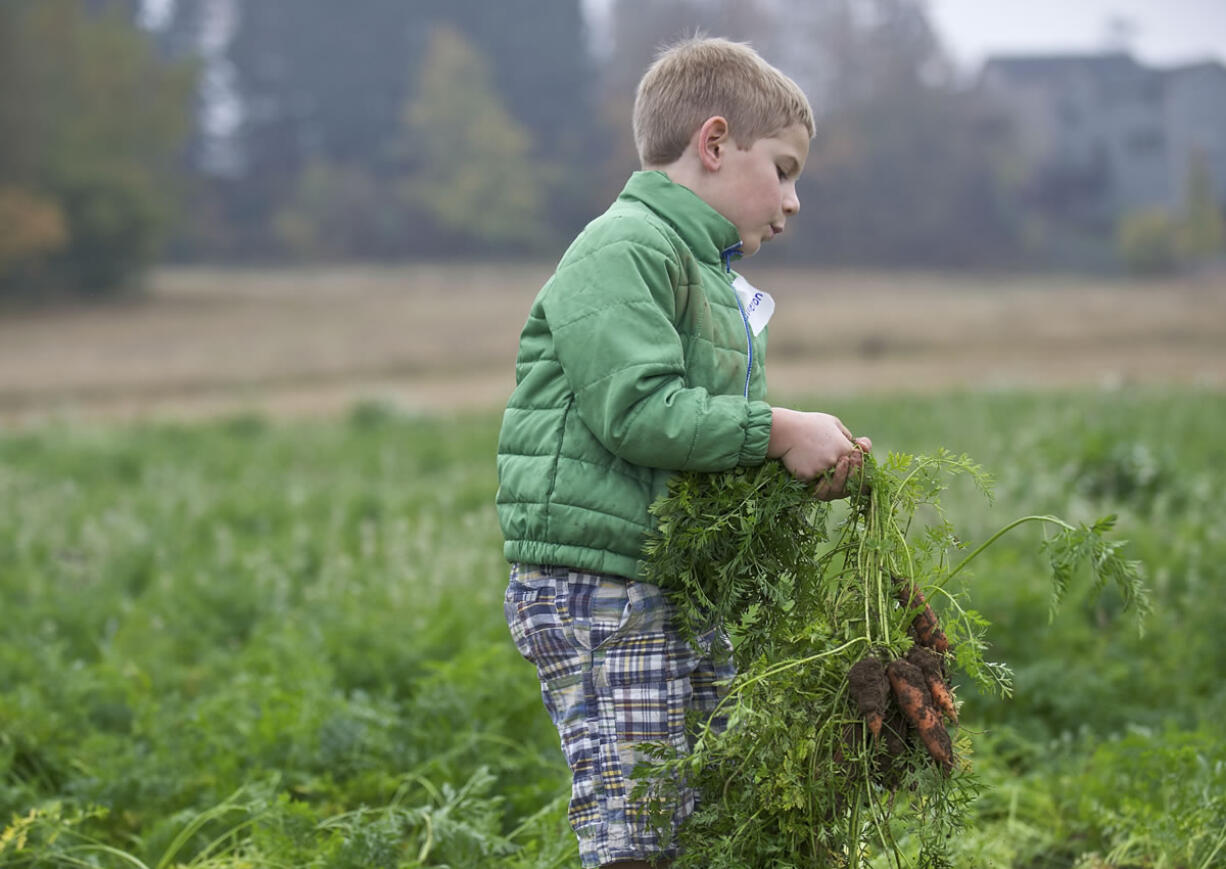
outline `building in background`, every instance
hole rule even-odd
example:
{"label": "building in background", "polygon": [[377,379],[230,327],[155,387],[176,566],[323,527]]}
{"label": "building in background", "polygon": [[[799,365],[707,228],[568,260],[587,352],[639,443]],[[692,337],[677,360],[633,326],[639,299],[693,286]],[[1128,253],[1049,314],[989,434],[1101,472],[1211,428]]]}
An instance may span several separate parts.
{"label": "building in background", "polygon": [[1185,205],[1195,161],[1203,161],[1218,204],[1226,203],[1226,65],[1213,61],[1160,69],[1143,65],[1124,52],[1089,55],[989,57],[980,73],[979,86],[1011,118],[1033,201],[1046,213],[1082,223],[1106,225],[1129,213],[1153,209],[1175,212]]}

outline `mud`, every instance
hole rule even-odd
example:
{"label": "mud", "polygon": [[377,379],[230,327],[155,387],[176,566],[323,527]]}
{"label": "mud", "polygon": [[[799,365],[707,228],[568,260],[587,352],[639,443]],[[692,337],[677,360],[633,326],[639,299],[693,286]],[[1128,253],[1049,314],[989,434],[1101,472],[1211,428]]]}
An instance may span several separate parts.
{"label": "mud", "polygon": [[935,707],[956,725],[958,719],[957,712],[946,671],[944,655],[922,646],[916,645],[907,652],[906,659],[920,670],[930,690]]}
{"label": "mud", "polygon": [[948,639],[940,627],[936,616],[917,585],[904,578],[895,577],[895,596],[901,605],[909,609],[919,609],[908,631],[917,644],[928,647],[942,654],[948,650]]}
{"label": "mud", "polygon": [[880,735],[888,701],[889,685],[884,667],[878,658],[869,655],[852,666],[848,674],[851,695],[856,703],[858,712],[866,722],[874,738]]}
{"label": "mud", "polygon": [[886,671],[895,697],[900,699],[909,724],[913,727],[925,745],[931,757],[947,772],[952,768],[953,756],[952,742],[942,722],[940,713],[935,705],[925,677],[920,668],[902,658],[890,663]]}

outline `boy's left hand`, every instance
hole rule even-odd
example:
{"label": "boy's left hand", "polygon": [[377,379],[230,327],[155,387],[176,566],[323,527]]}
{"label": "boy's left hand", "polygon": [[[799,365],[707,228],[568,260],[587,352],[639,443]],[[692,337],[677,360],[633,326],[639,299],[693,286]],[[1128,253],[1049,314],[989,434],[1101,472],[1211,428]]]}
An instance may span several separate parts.
{"label": "boy's left hand", "polygon": [[815,496],[820,500],[828,501],[848,497],[847,485],[849,477],[863,466],[863,454],[871,451],[871,441],[867,436],[852,439],[856,448],[840,457],[832,468],[822,475],[814,490]]}

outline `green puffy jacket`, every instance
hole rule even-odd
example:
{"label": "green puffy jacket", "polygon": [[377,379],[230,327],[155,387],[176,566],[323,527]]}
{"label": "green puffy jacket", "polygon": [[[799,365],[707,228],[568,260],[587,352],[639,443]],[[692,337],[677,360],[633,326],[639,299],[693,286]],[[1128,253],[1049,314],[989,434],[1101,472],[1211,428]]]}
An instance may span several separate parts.
{"label": "green puffy jacket", "polygon": [[767,330],[752,338],[726,263],[740,246],[736,227],[689,190],[659,172],[636,172],[612,206],[576,238],[535,300],[522,333],[516,367],[516,387],[505,410],[498,447],[498,510],[508,561],[556,565],[641,579],[641,550],[653,523],[648,506],[666,490],[669,477],[680,470],[716,471],[764,462],[772,420],[762,367]]}

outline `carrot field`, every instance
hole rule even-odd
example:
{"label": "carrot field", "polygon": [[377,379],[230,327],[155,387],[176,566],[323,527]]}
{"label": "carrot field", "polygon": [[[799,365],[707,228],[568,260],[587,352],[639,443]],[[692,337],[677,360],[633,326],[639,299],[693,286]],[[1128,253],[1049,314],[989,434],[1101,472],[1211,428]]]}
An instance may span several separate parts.
{"label": "carrot field", "polygon": [[[527,300],[493,292],[499,276],[477,269],[434,274],[432,287],[468,307],[430,306],[386,272],[370,277],[358,305],[326,282],[296,282],[284,274],[229,286],[214,273],[171,273],[149,298],[118,307],[0,314],[0,767],[0,867],[246,867],[538,869],[578,865],[565,817],[568,778],[532,667],[517,656],[502,618],[505,573],[494,506],[498,398]],[[930,277],[843,276],[847,295],[824,325],[793,325],[774,336],[789,401],[836,411],[854,432],[872,436],[875,453],[965,451],[995,477],[991,506],[970,488],[951,487],[943,502],[963,544],[973,548],[1017,515],[1054,513],[1082,523],[1113,513],[1128,556],[1143,563],[1153,611],[1141,628],[1111,589],[1092,595],[1080,581],[1053,617],[1037,531],[1011,532],[956,582],[987,623],[988,657],[1013,669],[1013,697],[985,696],[962,684],[959,737],[982,786],[953,842],[954,867],[1207,869],[1226,866],[1226,449],[1219,288],[1203,284],[1119,289],[1119,318],[1105,316],[1110,285],[1073,286],[1067,298],[1048,286],[1003,286],[996,305]],[[825,357],[846,368],[829,390],[801,375]],[[1064,301],[1065,316],[1040,329],[1025,318]],[[67,336],[58,353],[45,343],[56,321]],[[1078,356],[1070,309],[1088,330]],[[828,275],[814,283],[832,301],[840,284]],[[540,270],[516,266],[515,279],[529,285]],[[865,856],[874,869],[891,864],[881,849]],[[868,371],[882,372],[873,388],[856,389]],[[802,292],[779,277],[780,297]],[[1166,290],[1165,305],[1139,296]]]}

